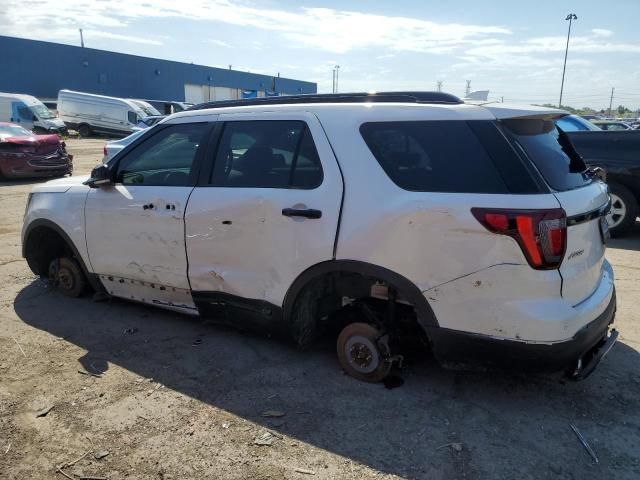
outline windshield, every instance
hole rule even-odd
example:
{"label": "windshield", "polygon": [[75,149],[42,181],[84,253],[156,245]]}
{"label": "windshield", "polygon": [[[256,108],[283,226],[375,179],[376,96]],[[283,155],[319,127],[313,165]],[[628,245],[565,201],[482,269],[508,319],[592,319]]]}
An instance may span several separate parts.
{"label": "windshield", "polygon": [[22,127],[17,125],[0,125],[0,138],[14,137],[21,136],[32,136],[31,132],[28,131]]}
{"label": "windshield", "polygon": [[574,115],[568,115],[563,117],[556,120],[556,125],[564,131],[566,132],[583,131],[597,131],[601,130],[600,128],[587,120],[578,116]]}
{"label": "windshield", "polygon": [[47,107],[43,105],[34,105],[36,106],[31,106],[29,107],[32,112],[40,119],[44,120],[47,119],[51,119],[55,118],[55,117]]}
{"label": "windshield", "polygon": [[133,102],[141,109],[142,109],[147,116],[152,116],[161,115],[160,112],[151,105],[145,102],[141,101],[134,100]]}
{"label": "windshield", "polygon": [[532,161],[548,183],[554,190],[563,191],[574,189],[588,184],[591,180],[586,171],[586,166],[579,155],[574,149],[565,132],[556,128],[553,121],[541,119],[510,119],[502,121],[503,125],[521,151]]}

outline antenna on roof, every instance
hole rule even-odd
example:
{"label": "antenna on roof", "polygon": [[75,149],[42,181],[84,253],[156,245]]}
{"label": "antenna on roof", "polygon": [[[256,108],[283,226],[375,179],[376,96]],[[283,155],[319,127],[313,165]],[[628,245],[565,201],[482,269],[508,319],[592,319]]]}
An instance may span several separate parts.
{"label": "antenna on roof", "polygon": [[81,48],[83,48],[85,47],[84,43],[83,34],[83,29],[81,28],[79,28],[79,31],[81,43]]}

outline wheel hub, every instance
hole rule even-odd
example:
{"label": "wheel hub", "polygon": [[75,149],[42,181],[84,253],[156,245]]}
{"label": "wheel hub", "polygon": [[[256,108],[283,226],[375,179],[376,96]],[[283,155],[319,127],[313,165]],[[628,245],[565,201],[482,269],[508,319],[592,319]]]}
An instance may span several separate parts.
{"label": "wheel hub", "polygon": [[354,336],[345,344],[345,352],[349,362],[354,369],[363,374],[370,373],[376,370],[380,363],[381,359],[378,348],[372,340],[363,336]]}
{"label": "wheel hub", "polygon": [[65,290],[71,290],[73,287],[73,278],[72,273],[65,269],[60,269],[58,272],[58,283],[59,287]]}

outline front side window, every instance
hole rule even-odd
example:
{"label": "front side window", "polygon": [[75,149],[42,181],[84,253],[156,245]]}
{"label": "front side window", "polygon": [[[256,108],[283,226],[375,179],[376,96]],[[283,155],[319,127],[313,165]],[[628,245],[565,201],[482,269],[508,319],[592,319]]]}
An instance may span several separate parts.
{"label": "front side window", "polygon": [[117,165],[116,182],[125,185],[182,186],[187,186],[193,183],[192,169],[198,149],[204,141],[208,125],[204,123],[169,125],[149,138],[123,157]]}
{"label": "front side window", "polygon": [[138,116],[135,112],[129,111],[128,112],[128,122],[135,125],[138,123]]}
{"label": "front side window", "polygon": [[19,116],[21,120],[26,121],[31,121],[34,119],[34,115],[30,108],[25,105],[20,105],[22,106],[18,106],[17,111]]}
{"label": "front side window", "polygon": [[301,121],[262,121],[242,121],[226,123],[220,140],[210,183],[215,186],[226,187],[279,188],[294,188],[309,189],[317,187],[322,181],[322,166],[312,136],[306,124]]}
{"label": "front side window", "polygon": [[372,153],[391,180],[404,190],[426,192],[491,193],[508,193],[508,188],[482,144],[466,122],[462,121],[404,121],[400,122],[375,122],[363,124],[360,129],[363,138]]}

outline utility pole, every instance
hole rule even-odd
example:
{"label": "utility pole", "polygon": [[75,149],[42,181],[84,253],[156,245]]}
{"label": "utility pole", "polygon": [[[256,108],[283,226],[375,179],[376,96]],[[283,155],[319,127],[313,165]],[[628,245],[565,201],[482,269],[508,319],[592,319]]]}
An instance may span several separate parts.
{"label": "utility pole", "polygon": [[504,96],[501,96],[501,103],[504,103]]}
{"label": "utility pole", "polygon": [[340,67],[339,65],[335,65],[334,70],[335,74],[334,89],[334,93],[338,93],[339,89],[339,71]]}
{"label": "utility pole", "polygon": [[465,97],[468,97],[471,92],[471,82],[470,80],[466,80],[466,86],[465,93]]}
{"label": "utility pole", "polygon": [[83,29],[81,28],[79,28],[80,37],[81,43],[81,47],[84,48],[85,44],[84,46],[83,33]]}
{"label": "utility pole", "polygon": [[437,82],[437,91],[439,92],[443,91],[442,90],[443,81],[439,80]]}
{"label": "utility pole", "polygon": [[573,13],[571,13],[566,16],[565,20],[569,20],[569,25],[566,45],[563,70],[561,85],[559,104],[558,107],[561,108],[562,106],[562,100],[563,90],[565,75],[568,52],[570,36],[572,23],[573,20],[577,20],[578,17]]}
{"label": "utility pole", "polygon": [[612,118],[612,108],[614,92],[614,87],[612,87],[610,100],[609,111],[609,117]]}
{"label": "utility pole", "polygon": [[336,73],[335,66],[332,70],[332,93],[334,93],[336,92],[335,79],[335,75]]}

